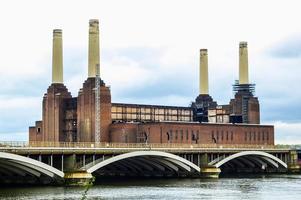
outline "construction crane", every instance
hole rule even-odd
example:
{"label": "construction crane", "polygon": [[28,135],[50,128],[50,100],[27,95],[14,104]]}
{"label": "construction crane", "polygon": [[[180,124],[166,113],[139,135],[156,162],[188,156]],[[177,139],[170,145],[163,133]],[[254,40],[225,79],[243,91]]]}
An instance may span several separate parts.
{"label": "construction crane", "polygon": [[101,135],[100,120],[100,79],[99,64],[96,64],[96,68],[95,85],[95,143],[100,143],[101,139]]}

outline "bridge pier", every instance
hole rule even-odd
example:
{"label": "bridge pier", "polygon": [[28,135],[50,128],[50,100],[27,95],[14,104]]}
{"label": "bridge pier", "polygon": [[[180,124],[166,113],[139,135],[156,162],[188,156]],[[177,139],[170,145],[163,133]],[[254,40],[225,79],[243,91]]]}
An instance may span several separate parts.
{"label": "bridge pier", "polygon": [[213,166],[208,165],[208,154],[206,153],[199,155],[199,160],[198,160],[200,168],[200,177],[203,178],[219,178],[219,175],[221,172],[220,168],[217,168]]}
{"label": "bridge pier", "polygon": [[200,177],[203,178],[219,178],[219,175],[221,172],[220,168],[213,167],[209,166],[205,167],[201,167],[200,172]]}
{"label": "bridge pier", "polygon": [[92,174],[85,171],[76,171],[72,172],[66,172],[64,177],[65,181],[65,185],[70,186],[85,186],[92,185],[95,179],[92,175]]}
{"label": "bridge pier", "polygon": [[[93,177],[91,173],[87,172],[88,171],[78,169],[77,163],[76,160],[76,155],[74,154],[70,154],[72,155],[64,156],[64,158],[62,161],[64,168],[65,177],[64,175],[65,185],[68,186],[87,186],[93,184],[95,178]],[[85,156],[83,156],[83,161],[84,161],[83,165],[85,166]]]}
{"label": "bridge pier", "polygon": [[293,150],[292,149],[289,153],[289,157],[288,172],[291,173],[300,173],[301,169],[300,170],[300,166],[298,162],[298,156],[297,151]]}

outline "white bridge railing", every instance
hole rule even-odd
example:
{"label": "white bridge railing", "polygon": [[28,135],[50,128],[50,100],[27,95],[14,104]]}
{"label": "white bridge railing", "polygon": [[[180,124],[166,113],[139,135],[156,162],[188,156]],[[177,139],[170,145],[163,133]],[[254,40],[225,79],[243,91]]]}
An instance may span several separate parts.
{"label": "white bridge railing", "polygon": [[79,142],[33,142],[11,141],[0,141],[0,148],[7,147],[22,147],[26,148],[43,147],[66,148],[178,148],[186,148],[184,149],[191,148],[229,148],[236,148],[265,149],[282,149],[283,147],[272,145],[267,145],[245,144],[194,144],[172,143],[117,143],[101,143]]}

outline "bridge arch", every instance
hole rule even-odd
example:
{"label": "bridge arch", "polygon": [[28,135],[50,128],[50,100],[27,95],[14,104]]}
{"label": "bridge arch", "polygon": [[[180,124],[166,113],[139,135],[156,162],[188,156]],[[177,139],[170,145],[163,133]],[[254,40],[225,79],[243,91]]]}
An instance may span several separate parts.
{"label": "bridge arch", "polygon": [[209,165],[214,166],[217,168],[223,167],[221,166],[225,165],[230,164],[232,161],[239,165],[247,165],[250,167],[259,166],[263,169],[264,169],[268,166],[270,166],[277,169],[281,167],[287,169],[287,164],[278,158],[271,154],[261,151],[241,151],[243,152],[236,153],[224,158],[218,158],[210,162]]}
{"label": "bridge arch", "polygon": [[0,181],[7,183],[22,183],[20,184],[29,183],[33,183],[52,184],[59,184],[63,183],[64,179],[64,172],[61,171],[51,166],[36,160],[26,157],[10,153],[0,152]]}
{"label": "bridge arch", "polygon": [[160,172],[162,176],[167,175],[192,175],[200,172],[200,168],[193,163],[179,156],[170,153],[158,151],[137,151],[118,155],[99,162],[93,166],[86,167],[87,173],[95,173],[97,174],[102,171],[105,171],[106,168],[109,167],[111,172],[118,169],[122,169],[124,173],[126,170],[129,174],[143,175],[151,175],[160,176]]}

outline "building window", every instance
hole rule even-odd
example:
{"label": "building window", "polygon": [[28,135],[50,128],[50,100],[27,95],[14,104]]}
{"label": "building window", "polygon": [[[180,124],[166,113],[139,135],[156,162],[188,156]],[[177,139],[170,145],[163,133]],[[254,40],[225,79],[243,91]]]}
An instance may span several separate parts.
{"label": "building window", "polygon": [[217,131],[217,142],[219,139],[219,131]]}
{"label": "building window", "polygon": [[167,134],[167,140],[170,141],[170,136],[169,132],[165,133]]}
{"label": "building window", "polygon": [[221,131],[221,139],[223,142],[224,136],[223,131]]}
{"label": "building window", "polygon": [[233,132],[231,130],[231,141],[233,141]]}
{"label": "building window", "polygon": [[227,142],[229,138],[228,135],[228,131],[226,131],[226,138]]}
{"label": "building window", "polygon": [[250,131],[249,133],[249,141],[253,140],[252,139],[252,136]]}
{"label": "building window", "polygon": [[174,140],[173,139],[173,133],[171,129],[170,131],[170,141]]}
{"label": "building window", "polygon": [[175,136],[175,140],[178,140],[178,130],[176,130]]}
{"label": "building window", "polygon": [[213,143],[217,143],[215,136],[214,131],[212,131],[212,139]]}
{"label": "building window", "polygon": [[247,132],[245,132],[245,141],[247,141]]}
{"label": "building window", "polygon": [[269,141],[269,132],[267,132],[267,141]]}
{"label": "building window", "polygon": [[195,139],[194,131],[192,129],[191,134],[191,140],[194,141]]}
{"label": "building window", "polygon": [[183,130],[180,130],[181,140],[182,142],[183,140]]}
{"label": "building window", "polygon": [[265,140],[264,135],[265,134],[263,130],[262,135],[262,141],[264,141]]}
{"label": "building window", "polygon": [[186,130],[186,140],[189,140],[189,132],[190,131]]}
{"label": "building window", "polygon": [[41,132],[41,128],[39,126],[37,129],[37,133],[40,133]]}

